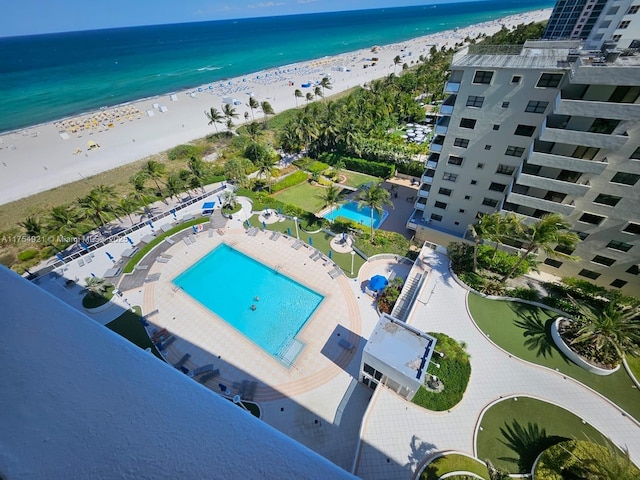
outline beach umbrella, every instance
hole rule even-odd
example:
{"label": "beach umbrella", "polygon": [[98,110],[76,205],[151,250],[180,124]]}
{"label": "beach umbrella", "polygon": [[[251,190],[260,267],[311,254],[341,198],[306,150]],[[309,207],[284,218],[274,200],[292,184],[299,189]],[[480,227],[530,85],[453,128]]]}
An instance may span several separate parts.
{"label": "beach umbrella", "polygon": [[153,235],[154,234],[155,236],[155,232],[154,228],[155,228],[153,223],[150,219],[147,223],[150,227]]}
{"label": "beach umbrella", "polygon": [[342,241],[345,242],[346,242],[347,239],[346,234],[344,231],[342,234]]}
{"label": "beach umbrella", "polygon": [[312,237],[309,237],[309,245],[312,246],[313,244]]}
{"label": "beach umbrella", "polygon": [[383,289],[387,286],[388,282],[387,278],[381,275],[376,275],[370,279],[369,282],[369,288],[370,290],[379,291]]}
{"label": "beach umbrella", "polygon": [[91,277],[95,277],[97,276],[93,273],[90,273]]}
{"label": "beach umbrella", "polygon": [[290,227],[287,227],[287,232],[288,236],[291,236],[291,232]]}
{"label": "beach umbrella", "polygon": [[175,220],[176,219],[177,221],[176,211],[175,209],[171,209],[170,212],[173,216]]}
{"label": "beach umbrella", "polygon": [[114,258],[109,252],[105,252],[108,258],[113,261],[114,259]]}
{"label": "beach umbrella", "polygon": [[89,248],[84,242],[80,242],[80,244],[79,244],[81,248],[88,252],[89,252]]}
{"label": "beach umbrella", "polygon": [[265,221],[262,222],[263,228],[265,231],[266,229],[266,225]]}
{"label": "beach umbrella", "polygon": [[127,241],[129,242],[132,247],[134,245],[134,241],[128,236],[126,236]]}
{"label": "beach umbrella", "polygon": [[328,255],[329,259],[332,259],[332,250],[329,250]]}
{"label": "beach umbrella", "polygon": [[245,220],[245,224],[247,228],[250,227],[250,224],[248,220],[249,219]]}
{"label": "beach umbrella", "polygon": [[57,253],[56,256],[59,260],[64,261],[64,257],[61,255],[63,254]]}

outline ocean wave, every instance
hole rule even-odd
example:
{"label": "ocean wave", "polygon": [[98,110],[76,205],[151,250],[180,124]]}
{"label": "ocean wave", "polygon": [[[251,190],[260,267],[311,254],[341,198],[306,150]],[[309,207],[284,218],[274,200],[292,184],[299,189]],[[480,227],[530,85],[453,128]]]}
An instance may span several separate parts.
{"label": "ocean wave", "polygon": [[219,70],[223,67],[209,66],[205,66],[207,67],[203,67],[197,68],[197,71],[212,71]]}

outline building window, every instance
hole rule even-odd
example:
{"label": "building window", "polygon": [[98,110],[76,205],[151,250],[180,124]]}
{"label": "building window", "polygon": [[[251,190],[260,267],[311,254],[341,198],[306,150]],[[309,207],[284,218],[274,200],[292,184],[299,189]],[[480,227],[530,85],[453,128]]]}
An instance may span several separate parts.
{"label": "building window", "polygon": [[485,97],[481,96],[468,96],[466,104],[466,106],[470,107],[474,107],[481,108],[483,104]]}
{"label": "building window", "polygon": [[459,175],[446,172],[444,172],[443,175],[443,180],[447,181],[456,182],[458,176]]}
{"label": "building window", "polygon": [[484,198],[482,204],[483,205],[488,206],[494,208],[498,206],[499,201],[497,200],[486,198]]}
{"label": "building window", "polygon": [[627,29],[631,22],[627,20],[623,21],[621,21],[618,26],[618,29]]}
{"label": "building window", "polygon": [[611,134],[619,124],[621,120],[613,119],[596,118],[587,132],[594,133],[607,134]]}
{"label": "building window", "polygon": [[595,272],[586,269],[582,269],[577,275],[581,276],[594,280],[595,280],[602,274]]}
{"label": "building window", "polygon": [[572,159],[573,158],[592,160],[596,156],[600,149],[595,147],[582,146],[578,146],[571,155]]}
{"label": "building window", "polygon": [[640,224],[629,222],[629,223],[622,231],[626,233],[636,234],[640,234]]}
{"label": "building window", "polygon": [[519,84],[521,80],[521,76],[517,75],[513,75],[511,79],[511,84]]}
{"label": "building window", "polygon": [[544,113],[549,104],[549,102],[543,101],[536,101],[530,100],[532,101],[529,101],[526,108],[525,107],[525,112],[530,113],[540,113],[540,114]]}
{"label": "building window", "polygon": [[514,173],[515,169],[515,167],[503,164],[499,164],[496,171],[497,174],[509,175],[510,176]]}
{"label": "building window", "polygon": [[564,263],[555,259],[550,258],[546,258],[544,261],[544,264],[548,265],[555,268],[560,268],[562,265]]}
{"label": "building window", "polygon": [[623,172],[617,172],[611,180],[612,183],[617,183],[627,185],[635,185],[640,178],[640,175]]}
{"label": "building window", "polygon": [[614,281],[610,283],[610,287],[611,286],[615,288],[621,288],[625,286],[628,282],[620,279],[615,279]]}
{"label": "building window", "polygon": [[434,221],[438,221],[438,222],[442,221],[443,217],[444,216],[432,213],[430,216],[430,220]]}
{"label": "building window", "polygon": [[487,144],[488,145],[485,145],[484,149],[487,150],[491,150],[492,146]]}
{"label": "building window", "polygon": [[504,108],[505,109],[509,107],[510,103],[511,102],[502,102],[502,106],[501,104],[502,108]]}
{"label": "building window", "polygon": [[466,212],[465,209],[459,209],[459,213],[464,214]]}
{"label": "building window", "polygon": [[591,262],[599,264],[606,266],[610,266],[614,264],[616,260],[611,258],[606,257],[599,255],[597,255],[592,258]]}
{"label": "building window", "polygon": [[446,196],[450,196],[452,193],[452,189],[442,188],[443,187],[439,188],[439,192],[438,193]]}
{"label": "building window", "polygon": [[484,167],[484,163],[480,162],[479,162],[476,167],[478,169],[483,169]]}
{"label": "building window", "polygon": [[640,147],[639,147],[631,154],[630,159],[640,160]]}
{"label": "building window", "polygon": [[452,165],[456,165],[458,166],[462,165],[464,159],[463,158],[455,155],[449,155],[447,163]]}
{"label": "building window", "polygon": [[594,225],[598,225],[604,221],[606,217],[598,215],[588,213],[584,213],[579,219],[580,222],[589,223]]}
{"label": "building window", "polygon": [[499,130],[500,126],[501,125],[495,124],[493,126],[493,130],[495,131]]}
{"label": "building window", "polygon": [[628,243],[614,240],[613,240],[608,243],[606,247],[611,249],[620,250],[618,251],[626,252],[630,250],[630,249],[634,246]]}
{"label": "building window", "polygon": [[477,121],[476,119],[462,118],[460,121],[460,127],[463,128],[474,129]]}
{"label": "building window", "polygon": [[480,70],[476,71],[474,76],[473,83],[480,84],[490,84],[492,79],[493,73],[492,71],[485,71]]}
{"label": "building window", "polygon": [[633,275],[637,275],[640,274],[640,266],[637,264],[635,264],[631,266],[625,272]]}
{"label": "building window", "polygon": [[454,146],[463,148],[467,148],[469,144],[469,140],[468,139],[460,138],[455,138],[454,142]]}
{"label": "building window", "polygon": [[466,200],[470,200],[471,198],[471,196],[467,195],[465,195],[464,198]]}
{"label": "building window", "polygon": [[434,205],[435,208],[444,209],[448,208],[447,207],[447,203],[438,201],[436,201]]}
{"label": "building window", "polygon": [[574,233],[579,237],[581,241],[583,241],[590,235],[584,232],[577,231],[573,231],[573,233]]}
{"label": "building window", "polygon": [[630,15],[632,14],[636,14],[640,9],[640,5],[635,5],[630,7],[626,14]]}
{"label": "building window", "polygon": [[510,156],[520,157],[524,154],[525,148],[521,147],[512,146],[508,146],[505,152],[505,155]]}
{"label": "building window", "polygon": [[471,185],[475,185],[477,184],[477,180],[471,180],[470,183]]}
{"label": "building window", "polygon": [[616,42],[617,42],[621,39],[622,35],[613,35],[612,38],[613,41]]}
{"label": "building window", "polygon": [[554,249],[554,251],[567,255],[571,255],[574,251],[574,249],[570,247],[563,245],[557,245]]}
{"label": "building window", "polygon": [[516,128],[514,132],[514,135],[525,136],[530,137],[534,134],[536,127],[534,126],[519,124]]}
{"label": "building window", "polygon": [[544,88],[554,88],[558,87],[562,79],[563,74],[548,73],[543,73],[540,77],[535,87]]}
{"label": "building window", "polygon": [[504,192],[507,187],[507,185],[498,183],[496,182],[492,182],[490,185],[489,190],[504,193]]}
{"label": "building window", "polygon": [[600,194],[594,199],[593,203],[611,206],[616,206],[617,204],[621,199],[621,197],[605,194]]}

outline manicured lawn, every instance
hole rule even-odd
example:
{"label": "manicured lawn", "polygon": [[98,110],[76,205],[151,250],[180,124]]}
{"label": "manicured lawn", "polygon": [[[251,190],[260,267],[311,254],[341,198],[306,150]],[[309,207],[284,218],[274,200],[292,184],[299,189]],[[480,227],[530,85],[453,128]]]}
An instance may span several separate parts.
{"label": "manicured lawn", "polygon": [[[304,182],[274,194],[273,197],[282,202],[294,205],[306,211],[317,213],[324,208],[324,204],[320,197],[325,190],[325,187],[310,184],[309,182]],[[351,192],[343,190],[343,195]]]}
{"label": "manicured lawn", "polygon": [[[304,231],[298,225],[299,239],[308,244],[311,237],[312,246],[320,251],[327,256],[329,255],[330,246],[330,242],[333,237],[321,231],[320,233],[310,234]],[[353,277],[357,276],[358,270],[365,262],[363,258],[356,254],[353,258],[354,264],[353,276],[350,275],[352,258],[351,254],[337,253],[332,251],[332,260],[344,271],[347,276]],[[292,220],[285,220],[285,221],[265,225],[269,231],[278,231],[285,234],[290,234],[294,238],[296,234],[295,225]],[[250,224],[263,230],[263,226],[259,221],[256,214],[249,219]],[[313,260],[309,259],[310,263]]]}
{"label": "manicured lawn", "polygon": [[157,350],[151,341],[144,328],[140,320],[140,316],[141,312],[140,307],[134,307],[135,311],[127,310],[117,318],[106,325],[106,327],[125,338],[139,347],[144,350],[145,349],[151,347],[153,355],[164,361],[163,357]]}
{"label": "manicured lawn", "polygon": [[640,381],[640,358],[637,357],[627,356],[626,360],[634,376],[637,381]]}
{"label": "manicured lawn", "polygon": [[443,475],[450,472],[461,471],[475,473],[484,479],[488,480],[488,473],[486,465],[478,460],[463,455],[455,454],[450,454],[438,458],[429,464],[421,474],[420,480],[437,480]]}
{"label": "manicured lawn", "polygon": [[345,170],[343,170],[339,173],[346,178],[344,185],[346,185],[354,188],[358,188],[363,185],[372,182],[377,182],[378,178],[366,174]]}
{"label": "manicured lawn", "polygon": [[101,295],[93,292],[88,293],[83,297],[82,304],[84,308],[91,309],[99,307],[107,303],[113,296],[113,292],[115,288],[113,285],[108,285],[105,295]]}
{"label": "manicured lawn", "polygon": [[468,300],[470,312],[479,327],[498,345],[509,352],[525,360],[557,370],[577,380],[604,395],[635,418],[640,420],[640,393],[624,369],[606,377],[592,374],[572,363],[556,348],[550,335],[550,325],[556,314],[547,310],[514,302],[489,300],[474,294],[469,294]]}
{"label": "manicured lawn", "polygon": [[515,473],[529,473],[536,457],[545,449],[561,441],[568,439],[590,440],[605,445],[605,437],[589,424],[583,424],[580,418],[564,409],[546,402],[526,397],[518,397],[518,401],[509,398],[494,405],[484,415],[481,422],[482,430],[478,432],[477,443],[478,458],[490,460],[496,467]]}

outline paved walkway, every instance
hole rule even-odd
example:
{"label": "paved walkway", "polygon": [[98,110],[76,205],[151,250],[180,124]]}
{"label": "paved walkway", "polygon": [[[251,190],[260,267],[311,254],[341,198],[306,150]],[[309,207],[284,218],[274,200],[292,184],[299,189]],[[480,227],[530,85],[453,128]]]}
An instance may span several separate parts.
{"label": "paved walkway", "polygon": [[418,298],[418,303],[407,322],[422,330],[442,332],[466,344],[472,359],[472,374],[463,401],[448,412],[430,412],[402,399],[393,392],[379,386],[372,399],[363,427],[362,448],[354,473],[365,479],[409,479],[429,454],[452,449],[475,455],[475,433],[481,413],[489,404],[504,397],[527,395],[559,405],[584,419],[619,445],[628,448],[634,461],[640,461],[640,429],[636,422],[622,414],[620,410],[597,394],[571,379],[550,370],[514,358],[491,343],[474,325],[467,308],[467,291],[457,284],[449,273],[447,257],[435,253],[428,259],[433,271]]}

